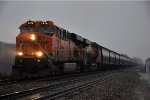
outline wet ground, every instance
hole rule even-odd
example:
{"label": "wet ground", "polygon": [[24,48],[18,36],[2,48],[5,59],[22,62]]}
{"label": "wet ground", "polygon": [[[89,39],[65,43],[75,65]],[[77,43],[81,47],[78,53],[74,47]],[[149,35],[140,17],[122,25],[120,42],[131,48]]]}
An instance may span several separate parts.
{"label": "wet ground", "polygon": [[143,81],[147,81],[146,82],[150,88],[150,74],[146,73],[137,73],[140,75],[140,79],[145,80]]}
{"label": "wet ground", "polygon": [[135,91],[137,95],[139,98],[139,100],[150,100],[150,74],[146,73],[138,73],[140,81],[139,82],[137,86],[139,86],[135,88]]}
{"label": "wet ground", "polygon": [[[131,69],[124,71],[120,72],[120,75],[114,77],[107,82],[102,84],[97,84],[92,87],[91,86],[88,90],[82,91],[79,93],[78,93],[75,95],[68,98],[70,100],[150,100],[150,74],[137,72],[134,68],[132,69],[131,67]],[[65,98],[64,100],[66,100]]]}
{"label": "wet ground", "polygon": [[98,84],[94,87],[91,89],[87,91],[85,91],[79,95],[78,95],[74,97],[73,96],[73,100],[150,100],[150,75],[144,73],[140,73],[135,70],[136,69],[132,69],[125,72],[123,72],[119,75],[118,76],[113,78],[107,82],[103,84]]}

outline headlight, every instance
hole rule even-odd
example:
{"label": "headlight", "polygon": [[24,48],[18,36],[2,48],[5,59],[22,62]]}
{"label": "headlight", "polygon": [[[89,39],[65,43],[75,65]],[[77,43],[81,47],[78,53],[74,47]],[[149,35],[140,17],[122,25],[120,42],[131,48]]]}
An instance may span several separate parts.
{"label": "headlight", "polygon": [[18,52],[17,55],[22,56],[23,54],[23,52]]}
{"label": "headlight", "polygon": [[35,41],[33,40],[35,40],[35,35],[33,34],[31,34],[31,40]]}
{"label": "headlight", "polygon": [[34,24],[34,22],[29,20],[27,23],[28,24]]}
{"label": "headlight", "polygon": [[43,56],[43,53],[42,52],[38,52],[35,54],[39,57]]}

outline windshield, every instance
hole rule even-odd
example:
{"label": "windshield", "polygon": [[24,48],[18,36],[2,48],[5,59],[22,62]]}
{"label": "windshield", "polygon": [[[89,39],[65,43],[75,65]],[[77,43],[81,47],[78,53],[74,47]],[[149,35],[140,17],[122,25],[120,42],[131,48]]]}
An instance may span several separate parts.
{"label": "windshield", "polygon": [[50,34],[54,33],[52,28],[46,27],[39,27],[39,33],[46,34],[46,35],[50,35]]}
{"label": "windshield", "polygon": [[21,28],[21,33],[30,32],[35,32],[36,30],[36,28],[34,27],[25,27]]}

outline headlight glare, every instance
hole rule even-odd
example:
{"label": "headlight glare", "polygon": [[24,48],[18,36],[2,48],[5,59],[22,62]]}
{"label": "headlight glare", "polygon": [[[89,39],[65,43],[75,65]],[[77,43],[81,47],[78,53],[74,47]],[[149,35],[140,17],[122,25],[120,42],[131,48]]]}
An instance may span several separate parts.
{"label": "headlight glare", "polygon": [[37,57],[42,57],[43,55],[44,54],[40,51],[36,53]]}
{"label": "headlight glare", "polygon": [[22,56],[23,54],[23,52],[18,52],[17,55]]}
{"label": "headlight glare", "polygon": [[33,40],[35,40],[35,35],[33,34],[31,34],[31,40],[35,41]]}

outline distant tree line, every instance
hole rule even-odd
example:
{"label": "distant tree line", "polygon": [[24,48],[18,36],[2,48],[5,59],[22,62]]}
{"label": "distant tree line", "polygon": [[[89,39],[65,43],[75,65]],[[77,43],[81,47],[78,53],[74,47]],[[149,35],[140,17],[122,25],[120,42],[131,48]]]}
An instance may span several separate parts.
{"label": "distant tree line", "polygon": [[146,71],[145,66],[145,64],[143,60],[139,57],[135,57],[131,60],[136,64],[136,67],[137,71],[141,72],[145,72]]}

